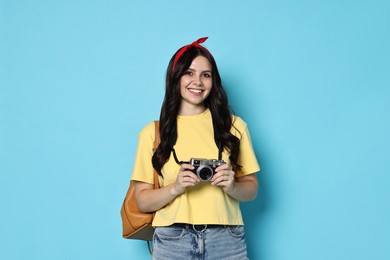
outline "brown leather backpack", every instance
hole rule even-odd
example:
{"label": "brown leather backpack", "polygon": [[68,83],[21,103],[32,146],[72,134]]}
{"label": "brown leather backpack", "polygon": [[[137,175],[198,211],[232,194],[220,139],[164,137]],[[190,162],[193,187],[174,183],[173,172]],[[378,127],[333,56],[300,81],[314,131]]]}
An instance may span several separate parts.
{"label": "brown leather backpack", "polygon": [[[152,222],[154,217],[155,212],[145,213],[142,212],[138,209],[135,197],[134,183],[131,181],[125,198],[121,209],[122,227],[122,234],[123,238],[130,239],[137,239],[141,240],[152,241],[154,230],[152,226]],[[160,142],[159,127],[159,121],[155,121],[155,139],[153,147],[153,150],[157,149]],[[158,173],[154,170],[154,189],[158,189],[159,187]]]}

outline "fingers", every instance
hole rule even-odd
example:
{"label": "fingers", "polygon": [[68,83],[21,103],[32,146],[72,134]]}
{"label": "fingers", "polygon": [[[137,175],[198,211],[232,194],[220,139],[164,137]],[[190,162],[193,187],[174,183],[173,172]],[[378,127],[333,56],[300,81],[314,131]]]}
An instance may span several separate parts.
{"label": "fingers", "polygon": [[225,186],[229,185],[233,183],[235,179],[233,174],[223,174],[221,175],[213,175],[215,176],[211,179],[211,183],[212,185]]}
{"label": "fingers", "polygon": [[192,171],[195,167],[189,164],[182,164],[179,170],[178,176],[179,176],[183,178],[188,180],[193,179],[197,180],[198,178]]}
{"label": "fingers", "polygon": [[193,165],[189,164],[181,164],[181,166],[179,170],[179,172],[184,171],[190,170],[188,171],[190,171],[194,169],[195,167]]}
{"label": "fingers", "polygon": [[184,184],[194,184],[194,185],[200,181],[196,175],[195,176],[192,174],[188,174],[184,172],[183,174],[178,175],[178,179],[179,183]]}
{"label": "fingers", "polygon": [[188,186],[193,186],[199,182],[200,181],[196,174],[194,174],[191,170],[195,169],[193,168],[195,167],[189,164],[182,164],[179,171],[177,178],[177,181],[180,186],[184,188]]}
{"label": "fingers", "polygon": [[232,166],[227,164],[224,164],[216,168],[216,173],[211,180],[211,184],[213,185],[224,186],[230,186],[234,183],[235,179],[235,173],[232,169]]}

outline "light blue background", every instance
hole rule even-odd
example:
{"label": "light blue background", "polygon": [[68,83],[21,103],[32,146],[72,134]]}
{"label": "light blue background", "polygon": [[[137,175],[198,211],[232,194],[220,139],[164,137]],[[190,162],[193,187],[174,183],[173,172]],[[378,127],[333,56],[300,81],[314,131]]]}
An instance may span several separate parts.
{"label": "light blue background", "polygon": [[241,204],[247,227],[248,248],[251,259],[270,260],[345,260],[390,259],[390,169],[390,124],[389,120],[390,104],[390,2],[385,0],[259,1],[136,1],[116,0],[86,1],[0,0],[0,206],[0,259],[150,259],[145,242],[122,239],[119,210],[129,182],[137,141],[137,132],[148,122],[158,118],[164,91],[164,74],[169,59],[178,48],[203,36],[211,37],[205,44],[215,56],[233,108],[249,125],[255,149],[262,167],[259,195],[255,201]]}

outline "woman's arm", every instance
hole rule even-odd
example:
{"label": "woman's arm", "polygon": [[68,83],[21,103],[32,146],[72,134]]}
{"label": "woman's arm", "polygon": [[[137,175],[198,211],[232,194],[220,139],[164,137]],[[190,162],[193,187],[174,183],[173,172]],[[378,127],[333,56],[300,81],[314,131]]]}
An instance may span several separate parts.
{"label": "woman's arm", "polygon": [[236,180],[231,191],[227,192],[229,195],[237,200],[242,201],[250,201],[255,199],[257,195],[258,185],[256,174],[250,174],[240,177],[236,178]]}
{"label": "woman's arm", "polygon": [[200,181],[198,177],[194,173],[189,171],[194,169],[193,165],[186,164],[182,164],[181,166],[175,182],[167,186],[155,190],[153,186],[154,185],[138,181],[135,181],[135,195],[138,208],[142,212],[152,212],[157,210],[163,207],[185,191],[186,187],[194,186]]}
{"label": "woman's arm", "polygon": [[157,210],[163,207],[179,195],[180,194],[173,190],[172,184],[158,189],[154,189],[154,185],[138,181],[135,181],[134,184],[136,201],[138,207],[141,212],[152,212]]}

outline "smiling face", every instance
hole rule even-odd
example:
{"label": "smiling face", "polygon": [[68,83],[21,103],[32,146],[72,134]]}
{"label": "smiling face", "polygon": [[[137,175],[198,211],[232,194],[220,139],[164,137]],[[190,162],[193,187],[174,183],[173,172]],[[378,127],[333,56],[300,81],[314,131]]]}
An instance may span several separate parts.
{"label": "smiling face", "polygon": [[201,56],[197,56],[192,62],[190,66],[184,74],[180,79],[180,92],[182,98],[179,111],[179,115],[193,115],[201,113],[206,109],[204,102],[209,95],[212,88],[212,71],[210,63],[205,57]]}

